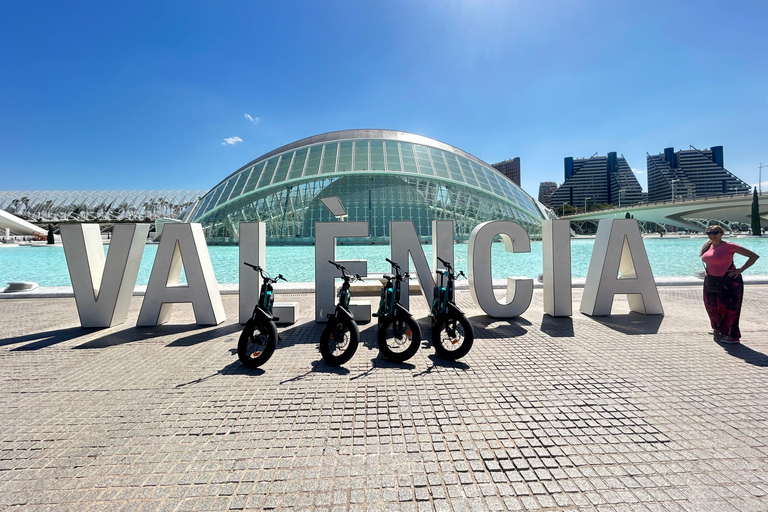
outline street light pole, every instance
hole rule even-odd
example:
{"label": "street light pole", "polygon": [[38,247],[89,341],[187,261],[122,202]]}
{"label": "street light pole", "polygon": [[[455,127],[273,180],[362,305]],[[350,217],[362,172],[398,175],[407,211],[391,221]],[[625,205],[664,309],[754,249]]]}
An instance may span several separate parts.
{"label": "street light pole", "polygon": [[585,197],[585,204],[584,211],[586,214],[587,210],[587,202],[589,199],[593,199],[590,197]]}
{"label": "street light pole", "polygon": [[679,182],[679,180],[677,179],[673,179],[672,181],[671,179],[672,193],[672,201],[674,204],[675,200],[675,183]]}
{"label": "street light pole", "polygon": [[621,202],[622,194],[624,191],[624,189],[620,189],[619,192],[619,203],[618,207],[621,208]]}
{"label": "street light pole", "polygon": [[768,165],[763,165],[761,161],[759,167],[758,191],[760,195],[761,194],[762,194],[761,186],[762,180],[761,174],[762,172],[762,168],[764,167],[768,167]]}

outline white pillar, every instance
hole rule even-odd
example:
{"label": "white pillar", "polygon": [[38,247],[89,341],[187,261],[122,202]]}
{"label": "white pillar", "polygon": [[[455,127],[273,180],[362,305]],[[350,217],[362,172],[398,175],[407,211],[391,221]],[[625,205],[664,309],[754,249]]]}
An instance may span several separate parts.
{"label": "white pillar", "polygon": [[266,240],[266,224],[262,222],[251,222],[247,223],[241,222],[239,226],[239,322],[244,325],[251,316],[259,298],[261,283],[260,274],[244,264],[245,262],[265,268],[266,260],[265,254]]}

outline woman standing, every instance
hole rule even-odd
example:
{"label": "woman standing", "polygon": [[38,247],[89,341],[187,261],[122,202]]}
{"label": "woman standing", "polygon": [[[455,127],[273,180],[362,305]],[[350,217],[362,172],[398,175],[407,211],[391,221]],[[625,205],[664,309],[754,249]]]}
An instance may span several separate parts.
{"label": "woman standing", "polygon": [[[741,335],[738,326],[743,295],[743,283],[742,272],[754,264],[759,257],[756,253],[733,243],[723,241],[724,230],[720,225],[709,226],[706,232],[708,240],[703,246],[700,252],[700,256],[705,265],[706,271],[704,283],[704,304],[711,322],[712,334],[721,335],[720,341],[726,343],[739,343]],[[742,267],[736,268],[734,264],[733,254],[739,254],[748,258]]]}

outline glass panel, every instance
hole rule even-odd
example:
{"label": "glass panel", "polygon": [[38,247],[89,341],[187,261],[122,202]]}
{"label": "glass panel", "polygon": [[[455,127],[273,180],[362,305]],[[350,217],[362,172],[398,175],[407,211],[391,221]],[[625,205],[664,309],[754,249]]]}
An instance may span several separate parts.
{"label": "glass panel", "polygon": [[266,161],[264,161],[255,165],[246,185],[243,190],[243,193],[248,193],[255,189],[266,164]]}
{"label": "glass panel", "polygon": [[369,168],[368,159],[368,141],[356,140],[354,147],[354,170],[357,171],[362,170],[366,170]]}
{"label": "glass panel", "polygon": [[232,192],[230,197],[233,199],[241,195],[243,189],[251,173],[253,172],[254,166],[251,166],[240,173],[240,177],[235,187]]}
{"label": "glass panel", "polygon": [[481,187],[487,190],[489,188],[489,184],[487,179],[485,175],[485,170],[479,165],[474,162],[470,161],[471,166],[475,172],[475,176],[478,182]]}
{"label": "glass panel", "polygon": [[306,160],[307,152],[307,148],[301,148],[296,151],[289,175],[289,179],[300,178],[302,175],[304,164]]}
{"label": "glass panel", "polygon": [[209,204],[213,197],[214,193],[212,193],[203,199],[198,209],[198,211],[195,218],[198,218],[205,214],[207,210],[207,205]]}
{"label": "glass panel", "polygon": [[325,152],[323,158],[321,174],[325,174],[332,173],[336,172],[336,165],[338,149],[338,143],[334,142],[325,145]]}
{"label": "glass panel", "polygon": [[370,167],[371,170],[385,170],[383,141],[370,141],[370,158],[371,162]]}
{"label": "glass panel", "polygon": [[321,161],[322,149],[322,145],[316,145],[310,147],[305,171],[304,176],[316,175],[318,173]]}
{"label": "glass panel", "polygon": [[272,157],[267,163],[264,171],[262,172],[260,181],[259,182],[258,188],[263,188],[267,186],[271,183],[274,172],[278,161],[278,157]]}
{"label": "glass panel", "polygon": [[434,175],[434,171],[431,163],[429,159],[427,148],[423,146],[419,145],[414,145],[416,155],[419,169],[419,173],[423,175]]}
{"label": "glass panel", "polygon": [[452,179],[461,183],[464,183],[464,179],[457,162],[454,154],[446,152],[444,152],[444,156],[449,169],[451,179]]}
{"label": "glass panel", "polygon": [[400,172],[402,169],[398,147],[397,142],[390,141],[386,141],[385,146],[386,161],[387,169],[390,171]]}
{"label": "glass panel", "polygon": [[465,178],[466,183],[477,187],[477,181],[475,177],[474,173],[469,162],[465,157],[457,156],[459,162]]}
{"label": "glass panel", "polygon": [[280,163],[279,163],[273,179],[271,184],[276,184],[284,182],[286,178],[293,154],[293,152],[282,153],[281,158]]}
{"label": "glass panel", "polygon": [[337,172],[352,171],[352,161],[353,141],[344,141],[340,143],[338,166]]}
{"label": "glass panel", "polygon": [[222,204],[228,200],[232,190],[234,186],[239,178],[239,174],[232,177],[226,182],[224,191],[222,194],[220,201]]}
{"label": "glass panel", "polygon": [[449,178],[448,173],[443,157],[443,152],[437,149],[433,148],[429,148],[429,152],[432,159],[433,166],[437,175],[445,178]]}
{"label": "glass panel", "polygon": [[224,185],[222,185],[217,188],[213,195],[211,200],[206,209],[206,213],[211,210],[215,209],[218,200],[221,195],[221,193],[223,190]]}
{"label": "glass panel", "polygon": [[401,152],[404,172],[412,173],[417,174],[418,170],[416,166],[416,162],[413,150],[413,145],[408,143],[400,143]]}

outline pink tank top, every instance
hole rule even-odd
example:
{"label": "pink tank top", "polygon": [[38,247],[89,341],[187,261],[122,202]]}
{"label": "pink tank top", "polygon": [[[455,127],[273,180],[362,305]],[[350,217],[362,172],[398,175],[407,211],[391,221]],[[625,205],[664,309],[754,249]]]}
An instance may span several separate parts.
{"label": "pink tank top", "polygon": [[723,241],[719,246],[710,245],[706,252],[700,257],[706,266],[707,274],[714,276],[724,276],[733,263],[733,255],[740,247],[739,245]]}

